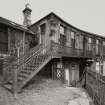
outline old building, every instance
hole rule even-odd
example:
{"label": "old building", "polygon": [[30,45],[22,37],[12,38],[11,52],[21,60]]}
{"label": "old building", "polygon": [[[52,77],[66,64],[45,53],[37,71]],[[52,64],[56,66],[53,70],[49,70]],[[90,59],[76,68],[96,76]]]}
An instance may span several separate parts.
{"label": "old building", "polygon": [[[4,62],[3,76],[4,80],[4,87],[8,88],[13,90],[13,92],[17,92],[21,90],[36,74],[42,75],[49,76],[54,79],[58,79],[68,86],[70,86],[79,81],[84,72],[85,68],[87,67],[94,72],[97,72],[103,74],[101,75],[105,75],[105,61],[104,57],[105,49],[105,37],[84,31],[75,27],[70,24],[66,22],[54,13],[51,13],[41,19],[33,24],[32,25],[30,20],[31,14],[31,10],[27,4],[26,7],[23,11],[24,15],[24,26],[22,26],[10,21],[3,18],[1,18],[0,22],[1,34],[0,39],[6,39],[4,40],[0,40],[0,51],[4,54],[8,54],[9,56],[10,57],[5,57]],[[18,59],[14,59],[11,64],[9,63],[8,62],[14,54],[18,56],[19,57]],[[33,44],[32,49],[30,45],[32,42]],[[19,54],[17,50],[17,49],[19,48]],[[35,41],[36,39],[37,37],[37,42]]]}

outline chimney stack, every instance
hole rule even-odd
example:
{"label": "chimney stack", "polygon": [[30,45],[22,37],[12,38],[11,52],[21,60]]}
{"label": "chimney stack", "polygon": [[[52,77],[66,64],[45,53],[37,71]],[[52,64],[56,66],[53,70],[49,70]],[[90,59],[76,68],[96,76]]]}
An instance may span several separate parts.
{"label": "chimney stack", "polygon": [[25,10],[24,8],[23,13],[24,19],[23,24],[26,28],[27,27],[31,25],[31,14],[32,10],[30,8],[30,4],[28,2],[25,6]]}

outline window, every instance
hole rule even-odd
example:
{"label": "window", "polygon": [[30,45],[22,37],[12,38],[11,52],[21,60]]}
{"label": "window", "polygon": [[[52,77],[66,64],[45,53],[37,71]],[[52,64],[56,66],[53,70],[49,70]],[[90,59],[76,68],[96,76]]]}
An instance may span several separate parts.
{"label": "window", "polygon": [[61,25],[60,28],[60,37],[59,41],[61,45],[65,46],[66,44],[66,38],[65,31],[66,33],[66,28]]}
{"label": "window", "polygon": [[69,47],[71,47],[71,35],[70,30],[68,30],[67,34],[67,38],[66,41],[67,39],[66,45]]}
{"label": "window", "polygon": [[84,36],[80,35],[79,45],[79,49],[83,49],[83,37]]}
{"label": "window", "polygon": [[71,31],[71,47],[75,47],[75,32]]}
{"label": "window", "polygon": [[105,61],[103,61],[103,76],[105,76]]}
{"label": "window", "polygon": [[92,38],[89,38],[88,41],[88,50],[91,51],[92,49]]}
{"label": "window", "polygon": [[92,39],[93,38],[89,37],[87,39],[87,49],[88,51],[92,51]]}
{"label": "window", "polygon": [[76,37],[74,35],[76,34],[72,31],[71,34],[71,38],[74,39]]}
{"label": "window", "polygon": [[75,48],[78,49],[79,49],[79,45],[80,45],[79,41],[80,35],[76,34],[75,37]]}
{"label": "window", "polygon": [[99,40],[96,40],[96,54],[99,54]]}
{"label": "window", "polygon": [[51,28],[50,36],[52,41],[57,42],[58,42],[58,38],[56,34],[56,31],[52,29]]}
{"label": "window", "polygon": [[65,33],[64,27],[62,26],[60,26],[60,34],[64,35]]}
{"label": "window", "polygon": [[88,40],[89,43],[92,43],[92,39],[90,37]]}
{"label": "window", "polygon": [[41,34],[42,35],[44,35],[46,30],[46,24],[45,23],[40,26]]}
{"label": "window", "polygon": [[79,49],[83,49],[83,36],[80,34],[76,34],[75,37],[75,48]]}
{"label": "window", "polygon": [[105,41],[103,41],[103,52],[105,55]]}
{"label": "window", "polygon": [[104,72],[105,71],[103,71],[105,67],[105,62],[102,61],[100,62],[97,61],[96,64],[96,72],[102,74],[103,76]]}
{"label": "window", "polygon": [[105,46],[105,41],[103,41],[103,46]]}
{"label": "window", "polygon": [[40,26],[40,31],[41,35],[40,33],[40,39],[39,43],[42,44],[40,43],[44,44],[45,43],[45,39],[46,27],[46,23],[45,23],[41,25]]}

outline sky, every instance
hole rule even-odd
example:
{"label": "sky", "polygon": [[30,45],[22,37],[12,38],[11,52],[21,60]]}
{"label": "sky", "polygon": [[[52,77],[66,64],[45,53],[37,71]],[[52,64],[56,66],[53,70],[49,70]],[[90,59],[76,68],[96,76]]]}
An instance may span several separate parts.
{"label": "sky", "polygon": [[70,24],[74,26],[83,30],[97,34],[104,36],[105,36],[105,0],[0,0],[0,16],[6,18],[20,24],[24,23],[23,22],[23,16],[22,11],[25,7],[25,4],[28,3],[30,4],[32,11],[31,20],[32,18],[32,23],[33,23],[45,16],[51,12],[53,12],[63,19],[64,20]]}

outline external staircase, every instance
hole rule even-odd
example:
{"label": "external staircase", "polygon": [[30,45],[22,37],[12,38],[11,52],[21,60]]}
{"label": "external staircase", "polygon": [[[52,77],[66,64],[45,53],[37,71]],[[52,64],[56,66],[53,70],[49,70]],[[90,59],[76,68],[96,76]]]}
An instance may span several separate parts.
{"label": "external staircase", "polygon": [[53,48],[51,42],[50,44],[44,47],[41,45],[39,45],[33,48],[28,52],[19,58],[14,61],[6,67],[4,69],[4,81],[3,86],[8,89],[15,93],[19,92],[36,74],[50,61],[53,57],[53,52],[55,51],[51,48]]}
{"label": "external staircase", "polygon": [[[38,45],[31,49],[23,55],[16,59],[12,61],[13,62],[9,61],[5,61],[7,62],[11,62],[10,63],[5,64],[5,66],[3,72],[3,77],[4,79],[3,86],[8,89],[15,93],[19,92],[40,70],[42,70],[43,67],[54,58],[61,58],[63,56],[72,57],[70,56],[75,57],[84,57],[85,55],[84,56],[83,50],[77,50],[70,48],[72,47],[61,46],[61,45],[57,43],[52,42],[50,43],[46,46]],[[83,78],[81,81],[83,80],[84,82]],[[79,84],[77,83],[76,83],[77,85]],[[10,57],[11,59],[11,56]],[[79,82],[80,84],[80,81]]]}

